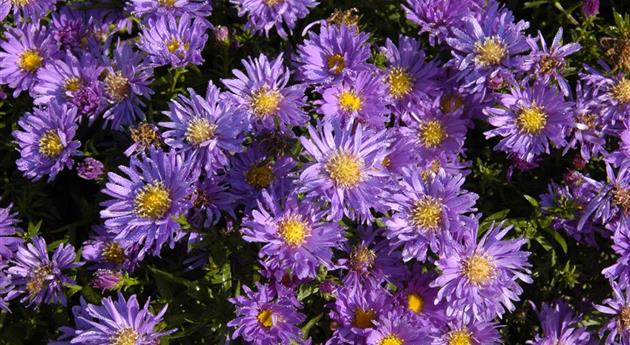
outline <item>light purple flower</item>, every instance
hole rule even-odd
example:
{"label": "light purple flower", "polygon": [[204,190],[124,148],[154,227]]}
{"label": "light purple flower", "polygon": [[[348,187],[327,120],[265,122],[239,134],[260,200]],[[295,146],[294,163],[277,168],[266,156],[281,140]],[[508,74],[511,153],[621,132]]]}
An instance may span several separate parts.
{"label": "light purple flower", "polygon": [[444,41],[448,37],[452,36],[453,28],[462,29],[465,23],[466,17],[479,14],[484,4],[484,0],[407,0],[406,5],[403,5],[408,20],[420,25],[420,34],[425,33],[429,33],[429,41],[432,46]]}
{"label": "light purple flower", "polygon": [[527,344],[536,345],[554,345],[558,344],[569,345],[586,345],[590,344],[590,335],[585,327],[578,327],[578,323],[582,315],[576,315],[566,302],[559,300],[551,305],[543,303],[541,309],[536,311],[540,320],[542,328],[542,334],[537,334],[534,340],[527,341]]}
{"label": "light purple flower", "polygon": [[[247,22],[244,28],[252,30],[254,34],[264,32],[265,36],[268,36],[271,29],[275,28],[278,34],[281,38],[286,39],[292,32],[295,27],[298,20],[307,16],[311,8],[318,5],[318,0],[231,0],[229,1],[237,7],[239,17],[247,16]],[[289,29],[285,30],[284,24]]]}
{"label": "light purple flower", "polygon": [[172,15],[178,17],[187,14],[202,18],[210,16],[212,8],[209,0],[129,0],[128,5],[129,9],[135,16],[147,18],[154,16]]}

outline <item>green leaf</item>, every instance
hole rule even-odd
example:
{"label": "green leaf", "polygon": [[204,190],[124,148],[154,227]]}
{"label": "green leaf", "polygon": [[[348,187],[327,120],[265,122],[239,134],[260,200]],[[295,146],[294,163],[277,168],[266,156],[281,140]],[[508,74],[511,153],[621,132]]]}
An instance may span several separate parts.
{"label": "green leaf", "polygon": [[540,206],[537,200],[534,198],[530,196],[525,194],[524,197],[531,205],[537,209],[540,209]]}

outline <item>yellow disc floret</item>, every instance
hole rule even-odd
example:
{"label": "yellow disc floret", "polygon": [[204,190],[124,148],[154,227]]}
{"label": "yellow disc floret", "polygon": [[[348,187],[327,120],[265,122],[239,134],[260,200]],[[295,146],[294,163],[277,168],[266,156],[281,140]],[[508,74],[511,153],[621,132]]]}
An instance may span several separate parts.
{"label": "yellow disc floret", "polygon": [[405,343],[403,339],[393,334],[389,334],[380,340],[379,345],[402,345]]}
{"label": "yellow disc floret", "polygon": [[424,299],[421,295],[414,293],[409,293],[407,296],[407,305],[408,309],[416,314],[420,314],[423,310],[424,304]]}
{"label": "yellow disc floret", "polygon": [[310,229],[307,223],[303,221],[301,217],[294,215],[289,216],[285,217],[278,222],[278,232],[283,239],[286,243],[288,245],[292,247],[296,247],[300,246],[304,243],[306,238],[310,233]]}
{"label": "yellow disc floret", "polygon": [[437,120],[430,120],[424,122],[420,124],[418,133],[418,137],[423,146],[427,148],[432,149],[438,147],[448,136],[441,122]]}
{"label": "yellow disc floret", "polygon": [[344,111],[348,112],[357,111],[361,110],[362,106],[362,100],[358,94],[351,90],[344,90],[339,93],[338,98],[338,103],[340,108]]}
{"label": "yellow disc floret", "polygon": [[130,87],[128,79],[122,74],[123,73],[119,71],[114,73],[109,73],[105,79],[105,90],[108,96],[114,101],[120,101],[128,96]]}
{"label": "yellow disc floret", "polygon": [[482,285],[490,281],[493,277],[495,273],[495,267],[490,257],[482,254],[475,253],[464,261],[462,269],[463,273],[470,282],[476,285]]}
{"label": "yellow disc floret", "polygon": [[389,86],[389,92],[391,96],[395,99],[399,99],[404,97],[410,94],[413,88],[414,81],[410,74],[404,69],[399,67],[395,67],[390,70],[387,77],[387,82]]}
{"label": "yellow disc floret", "polygon": [[337,75],[341,73],[345,67],[345,60],[343,55],[338,53],[332,55],[327,58],[327,66],[329,70],[331,70],[332,73]]}
{"label": "yellow disc floret", "polygon": [[325,170],[336,185],[347,188],[356,186],[361,180],[363,173],[363,162],[357,157],[351,153],[343,151],[339,151],[329,158],[325,166]]}
{"label": "yellow disc floret", "polygon": [[531,106],[521,109],[518,115],[517,119],[517,123],[522,132],[529,134],[537,134],[541,132],[545,127],[547,122],[547,116],[543,108],[533,103]]}
{"label": "yellow disc floret", "polygon": [[359,328],[364,329],[372,327],[372,321],[375,319],[376,315],[375,311],[373,309],[369,309],[365,310],[360,308],[354,309],[354,315],[352,323],[353,326]]}
{"label": "yellow disc floret", "polygon": [[440,201],[430,196],[425,196],[418,201],[417,201],[412,211],[412,221],[415,226],[426,229],[432,231],[438,229],[441,223],[442,205]]}
{"label": "yellow disc floret", "polygon": [[471,333],[466,329],[459,329],[461,330],[456,330],[449,333],[448,338],[448,345],[473,345],[472,340]]}
{"label": "yellow disc floret", "polygon": [[613,98],[622,104],[630,104],[630,79],[622,78],[616,85],[612,87],[612,91],[611,91]]}
{"label": "yellow disc floret", "polygon": [[264,327],[269,328],[273,326],[273,314],[271,310],[267,309],[263,309],[258,313],[257,317],[258,323]]}
{"label": "yellow disc floret", "polygon": [[258,118],[263,118],[277,114],[280,108],[281,103],[283,98],[282,94],[277,90],[264,87],[252,93],[250,104],[253,114]]}
{"label": "yellow disc floret", "polygon": [[209,140],[213,139],[217,126],[209,122],[208,118],[199,117],[195,117],[188,123],[185,135],[186,140],[190,143],[194,145],[199,145]]}
{"label": "yellow disc floret", "polygon": [[47,157],[53,158],[57,157],[62,153],[65,148],[62,142],[60,137],[55,130],[48,130],[41,136],[38,143],[39,149],[39,153]]}
{"label": "yellow disc floret", "polygon": [[21,53],[18,64],[18,66],[23,70],[27,72],[33,72],[41,66],[43,62],[43,58],[37,50],[33,49],[28,49]]}
{"label": "yellow disc floret", "polygon": [[497,37],[489,37],[475,43],[474,47],[476,56],[475,57],[475,62],[479,65],[486,67],[500,64],[508,52],[505,44],[501,38]]}
{"label": "yellow disc floret", "polygon": [[253,166],[246,172],[245,179],[249,184],[258,188],[263,188],[268,187],[271,183],[273,179],[273,172],[271,164],[264,162]]}
{"label": "yellow disc floret", "polygon": [[136,345],[138,340],[140,336],[136,331],[130,328],[124,328],[116,333],[110,340],[109,345]]}
{"label": "yellow disc floret", "polygon": [[167,212],[170,207],[172,202],[169,191],[162,181],[154,181],[143,186],[136,195],[134,200],[135,202],[135,211],[137,215],[143,218],[153,219],[154,220],[162,218]]}

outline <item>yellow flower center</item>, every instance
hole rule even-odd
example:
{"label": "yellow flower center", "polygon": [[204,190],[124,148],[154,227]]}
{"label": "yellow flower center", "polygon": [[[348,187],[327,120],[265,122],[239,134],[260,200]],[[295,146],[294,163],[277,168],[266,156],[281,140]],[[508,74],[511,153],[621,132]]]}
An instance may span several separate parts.
{"label": "yellow flower center", "polygon": [[168,7],[173,7],[175,4],[177,0],[158,0],[158,2],[161,6]]}
{"label": "yellow flower center", "polygon": [[65,148],[62,142],[60,137],[55,130],[48,130],[40,137],[39,142],[39,153],[47,157],[52,158],[58,157],[62,153]]}
{"label": "yellow flower center", "polygon": [[305,238],[310,234],[310,229],[308,225],[299,216],[295,215],[291,215],[284,218],[278,222],[278,232],[287,244],[292,247],[296,247],[301,246],[305,242]]}
{"label": "yellow flower center", "polygon": [[258,313],[257,318],[258,322],[264,327],[269,328],[273,326],[273,314],[271,310],[267,309],[263,309]]}
{"label": "yellow flower center", "polygon": [[108,96],[114,101],[119,101],[127,97],[129,92],[130,85],[128,79],[123,75],[121,71],[113,73],[109,73],[105,79],[105,90]]}
{"label": "yellow flower center", "polygon": [[622,104],[630,104],[630,79],[624,78],[618,82],[612,89],[612,95],[615,100]]}
{"label": "yellow flower center", "polygon": [[356,247],[350,255],[350,268],[354,271],[360,272],[365,270],[369,271],[374,266],[376,255],[374,252],[364,245],[359,245],[361,246]]}
{"label": "yellow flower center", "polygon": [[530,107],[522,109],[518,115],[517,119],[517,123],[520,129],[524,132],[530,134],[539,134],[546,125],[547,121],[547,116],[542,107],[538,107],[534,102]]}
{"label": "yellow flower center", "polygon": [[199,145],[213,138],[216,130],[218,126],[210,123],[206,118],[199,117],[195,117],[188,123],[185,135],[186,140],[191,144],[195,145]]}
{"label": "yellow flower center", "polygon": [[172,54],[173,53],[177,51],[180,47],[181,45],[179,41],[175,38],[173,38],[165,42],[168,52]]}
{"label": "yellow flower center", "polygon": [[277,90],[264,87],[253,92],[251,99],[250,106],[255,116],[259,118],[264,118],[268,116],[274,115],[278,113],[283,97],[281,93]]}
{"label": "yellow flower center", "polygon": [[442,209],[442,205],[440,201],[430,196],[425,196],[416,203],[412,211],[412,223],[418,227],[427,229],[431,231],[437,230],[439,228],[441,221]]}
{"label": "yellow flower center", "polygon": [[79,90],[82,84],[81,78],[73,77],[65,81],[64,85],[64,89],[71,92]]}
{"label": "yellow flower center", "polygon": [[354,28],[357,30],[359,23],[359,16],[357,15],[358,11],[355,7],[348,10],[335,9],[333,13],[327,19],[328,24],[334,24],[339,26],[343,24],[350,28]]}
{"label": "yellow flower center", "polygon": [[154,220],[162,218],[167,212],[170,207],[172,202],[169,191],[162,181],[154,181],[142,187],[135,197],[135,211],[137,215],[143,218],[153,219]]}
{"label": "yellow flower center", "polygon": [[332,73],[337,75],[341,73],[345,67],[345,60],[343,55],[338,53],[328,57],[327,62],[327,66],[329,70],[331,70]]}
{"label": "yellow flower center", "polygon": [[130,130],[130,134],[131,138],[134,142],[139,144],[144,147],[155,146],[159,146],[160,142],[160,135],[155,126],[148,123],[141,123],[135,127]]}
{"label": "yellow flower center", "polygon": [[613,203],[621,207],[626,211],[630,211],[630,189],[628,189],[617,186],[613,191]]}
{"label": "yellow flower center", "polygon": [[389,335],[385,337],[380,340],[379,345],[402,345],[404,344],[404,340],[397,336],[393,334],[389,334]]}
{"label": "yellow flower center", "polygon": [[285,0],[264,0],[264,2],[267,6],[271,7],[282,3]]}
{"label": "yellow flower center", "polygon": [[480,65],[484,67],[500,64],[507,52],[507,48],[503,41],[498,37],[489,37],[491,38],[486,38],[482,41],[475,42],[475,54],[476,52],[475,62]]}
{"label": "yellow flower center", "polygon": [[109,345],[136,345],[138,340],[140,336],[136,331],[130,328],[124,328],[111,337]]}
{"label": "yellow flower center", "polygon": [[387,81],[389,86],[389,92],[395,99],[399,99],[404,97],[411,93],[413,88],[414,80],[408,72],[404,69],[400,67],[392,68],[387,77]]}
{"label": "yellow flower center", "polygon": [[43,58],[37,50],[31,49],[26,49],[20,56],[18,64],[21,69],[27,72],[32,72],[36,70],[41,66],[43,62]]}
{"label": "yellow flower center", "polygon": [[125,253],[123,248],[116,242],[108,242],[104,247],[101,254],[105,261],[119,265],[123,263],[125,259]]}
{"label": "yellow flower center", "polygon": [[45,265],[42,265],[36,268],[31,276],[27,280],[26,289],[30,296],[35,296],[45,288],[45,284],[48,276],[52,273],[52,268],[49,263]]}
{"label": "yellow flower center", "polygon": [[580,124],[582,124],[592,130],[596,128],[597,126],[597,122],[598,118],[597,115],[591,113],[587,113],[585,114],[580,114],[576,116],[576,122]]}
{"label": "yellow flower center", "polygon": [[460,95],[456,94],[449,94],[449,95],[442,97],[440,101],[440,108],[444,113],[448,113],[453,112],[459,109],[463,104],[463,99]]}
{"label": "yellow flower center", "polygon": [[328,161],[325,166],[325,170],[336,185],[346,188],[356,186],[361,180],[362,176],[363,162],[352,154],[344,151],[340,151],[333,155]]}
{"label": "yellow flower center", "polygon": [[471,334],[467,329],[462,329],[460,330],[456,330],[449,333],[448,338],[448,345],[472,345],[472,341]]}
{"label": "yellow flower center", "polygon": [[469,281],[476,285],[483,285],[491,280],[495,273],[495,267],[490,258],[485,255],[475,253],[463,263],[463,272]]}
{"label": "yellow flower center", "polygon": [[414,293],[411,293],[407,295],[407,303],[408,309],[416,314],[422,313],[424,305],[424,300],[422,296],[418,294]]}
{"label": "yellow flower center", "polygon": [[360,308],[354,309],[354,315],[352,323],[353,327],[364,329],[368,328],[372,326],[372,321],[375,319],[376,315],[375,311],[372,309],[364,310]]}
{"label": "yellow flower center", "polygon": [[271,164],[266,163],[262,163],[257,165],[252,166],[247,172],[245,177],[247,182],[251,185],[260,188],[264,188],[270,185],[273,179],[273,172]]}
{"label": "yellow flower center", "polygon": [[18,7],[24,6],[30,3],[32,1],[30,0],[11,0],[11,3],[16,6],[20,6]]}
{"label": "yellow flower center", "polygon": [[345,90],[340,92],[338,98],[339,107],[343,110],[347,112],[358,111],[362,108],[362,101],[360,97],[352,90]]}
{"label": "yellow flower center", "polygon": [[442,125],[440,121],[436,120],[430,120],[422,123],[419,127],[418,137],[421,142],[425,147],[430,149],[438,147],[448,136]]}
{"label": "yellow flower center", "polygon": [[562,72],[564,66],[563,62],[556,59],[550,56],[543,56],[539,63],[539,66],[541,73],[546,74],[550,74],[554,72]]}

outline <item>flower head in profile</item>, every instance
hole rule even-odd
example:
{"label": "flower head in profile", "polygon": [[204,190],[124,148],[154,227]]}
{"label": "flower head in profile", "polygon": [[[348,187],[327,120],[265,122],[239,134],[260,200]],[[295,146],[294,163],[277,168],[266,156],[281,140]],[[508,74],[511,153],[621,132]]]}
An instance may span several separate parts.
{"label": "flower head in profile", "polygon": [[393,345],[416,344],[421,342],[428,334],[429,328],[427,324],[404,313],[399,310],[395,310],[385,314],[381,314],[378,320],[374,322],[374,326],[368,334],[366,341],[366,345]]}
{"label": "flower head in profile", "polygon": [[462,1],[458,0],[407,0],[406,5],[403,5],[408,20],[412,21],[420,26],[420,33],[428,33],[431,46],[444,41],[446,38],[452,36],[453,28],[463,29],[467,16],[479,15],[484,4],[484,0],[466,0]]}
{"label": "flower head in profile", "polygon": [[232,339],[243,338],[246,342],[256,345],[263,345],[279,343],[288,343],[295,342],[299,344],[305,343],[298,325],[305,320],[305,316],[296,310],[302,305],[295,297],[286,295],[279,296],[271,286],[257,283],[257,291],[253,291],[248,286],[243,286],[244,295],[229,299],[236,308],[236,318],[226,325],[236,329],[232,335]]}
{"label": "flower head in profile", "polygon": [[321,221],[324,214],[317,203],[297,199],[297,195],[293,194],[286,197],[279,197],[273,193],[263,191],[261,199],[258,203],[258,207],[252,211],[251,215],[243,221],[242,230],[244,240],[251,242],[259,242],[264,244],[263,248],[259,251],[259,255],[265,260],[267,268],[272,269],[288,270],[300,279],[316,277],[320,264],[330,269],[334,266],[332,262],[332,249],[340,247],[344,240],[342,228],[338,224]]}
{"label": "flower head in profile", "polygon": [[83,243],[81,252],[83,259],[90,263],[89,269],[111,269],[109,270],[132,272],[135,268],[138,262],[138,244],[135,240],[120,239],[116,239],[116,234],[108,232],[108,229],[102,225],[97,225],[92,227],[93,232],[91,233],[90,238]]}
{"label": "flower head in profile", "polygon": [[19,237],[20,231],[17,227],[18,220],[16,217],[17,213],[11,211],[12,205],[11,203],[9,206],[4,208],[0,207],[0,269],[11,259],[18,248],[23,242],[21,238]]}
{"label": "flower head in profile", "polygon": [[440,289],[437,296],[437,300],[446,300],[449,304],[448,314],[465,312],[469,311],[476,317],[483,320],[489,320],[504,313],[515,309],[514,301],[518,301],[522,290],[518,281],[532,283],[529,270],[531,266],[527,260],[529,253],[520,249],[528,241],[522,238],[508,240],[504,238],[511,229],[511,226],[504,227],[500,224],[493,224],[477,243],[478,226],[477,221],[473,220],[466,225],[469,229],[463,230],[460,238],[450,242],[450,246],[444,248],[436,264],[441,273],[431,285]]}
{"label": "flower head in profile", "polygon": [[246,29],[250,29],[255,34],[264,33],[267,37],[270,31],[275,28],[277,33],[281,38],[286,39],[292,32],[295,27],[298,20],[307,16],[311,8],[318,5],[318,0],[231,0],[231,3],[237,6],[239,16],[246,16],[248,20],[245,26]]}
{"label": "flower head in profile", "polygon": [[474,206],[477,199],[477,195],[461,189],[465,179],[460,175],[449,175],[441,168],[436,175],[425,178],[415,170],[405,169],[399,184],[400,188],[391,193],[388,199],[391,207],[397,212],[386,221],[387,235],[394,247],[403,247],[402,254],[403,260],[407,261],[413,259],[420,261],[425,261],[429,249],[434,253],[439,253],[441,244],[444,238],[448,238],[461,226],[461,217],[465,214],[475,210]]}
{"label": "flower head in profile", "polygon": [[73,280],[67,277],[63,272],[83,264],[75,261],[75,251],[74,246],[62,243],[57,246],[51,258],[48,253],[46,243],[43,238],[37,236],[32,238],[30,242],[19,247],[7,270],[14,288],[7,295],[8,300],[21,296],[20,302],[30,306],[44,303],[48,304],[59,303],[65,305],[66,299],[63,289],[64,286],[76,284]]}
{"label": "flower head in profile", "polygon": [[143,18],[148,18],[169,15],[177,17],[181,16],[185,14],[202,18],[210,16],[212,8],[210,0],[130,0],[128,8],[136,16]]}
{"label": "flower head in profile", "polygon": [[488,122],[496,128],[485,132],[486,138],[500,137],[501,141],[496,145],[495,149],[512,153],[527,162],[532,162],[540,154],[550,152],[549,147],[550,142],[559,147],[566,145],[565,137],[570,126],[569,111],[571,103],[565,102],[561,93],[553,86],[547,86],[537,82],[532,86],[521,89],[517,86],[511,89],[511,93],[499,95],[499,105],[485,109],[485,114],[489,116]]}
{"label": "flower head in profile", "polygon": [[234,212],[237,201],[236,196],[230,192],[230,188],[227,184],[224,176],[203,176],[197,185],[194,193],[193,202],[193,206],[187,218],[192,225],[201,228],[209,228],[217,223],[224,218],[225,213],[233,218],[236,218]]}
{"label": "flower head in profile", "polygon": [[[31,91],[36,84],[36,76],[37,72],[51,57],[57,51],[51,35],[49,35],[48,30],[36,24],[23,24],[19,27],[10,27],[3,33],[4,39],[0,41],[0,85],[7,85],[14,90],[12,95],[16,97],[23,91]],[[39,3],[39,0],[32,0],[33,3]],[[0,5],[0,10],[5,2],[4,0]]]}
{"label": "flower head in profile", "polygon": [[138,44],[139,48],[147,53],[149,60],[156,66],[170,65],[172,67],[184,67],[189,64],[201,65],[203,61],[201,54],[207,40],[206,30],[208,29],[208,25],[204,19],[185,14],[178,18],[171,15],[164,15],[148,19],[147,23],[143,26]]}
{"label": "flower head in profile", "polygon": [[370,56],[370,48],[368,42],[368,35],[344,24],[340,25],[333,25],[325,24],[320,27],[320,33],[309,32],[308,39],[298,47],[298,54],[296,58],[300,78],[307,83],[325,84],[342,79],[352,73],[368,69],[367,61]]}
{"label": "flower head in profile", "polygon": [[289,69],[284,64],[282,53],[271,61],[262,53],[257,59],[241,60],[245,70],[245,74],[239,70],[233,70],[234,79],[222,79],[229,91],[229,98],[245,109],[255,130],[272,129],[278,125],[282,130],[286,130],[290,126],[303,126],[309,118],[302,108],[305,104],[305,85],[288,85],[291,73]]}
{"label": "flower head in profile", "polygon": [[118,167],[127,177],[111,172],[107,174],[109,179],[103,192],[111,198],[101,204],[106,208],[101,211],[101,217],[105,220],[105,224],[111,233],[116,234],[116,239],[129,241],[142,245],[138,257],[142,257],[146,254],[159,255],[163,245],[168,244],[172,248],[181,228],[177,221],[178,217],[185,214],[192,206],[190,198],[193,190],[191,167],[185,163],[182,156],[174,152],[165,153],[158,150],[151,150],[149,154],[144,154],[139,157],[132,157],[129,166],[122,166]]}
{"label": "flower head in profile", "polygon": [[163,134],[166,144],[186,156],[190,163],[196,167],[202,168],[209,172],[227,164],[229,154],[242,151],[243,132],[247,129],[246,116],[244,112],[230,103],[224,100],[224,96],[213,83],[209,81],[205,98],[199,95],[192,89],[188,89],[189,96],[179,95],[169,103],[169,110],[164,113],[171,121],[159,122],[160,126],[167,129]]}
{"label": "flower head in profile", "polygon": [[328,215],[329,219],[340,220],[344,215],[360,222],[371,222],[373,218],[370,209],[382,207],[378,196],[383,193],[380,178],[386,176],[381,164],[385,156],[382,143],[384,131],[376,132],[365,129],[359,124],[350,124],[344,127],[337,123],[324,122],[317,131],[312,125],[308,127],[309,138],[301,137],[300,140],[305,150],[305,156],[313,161],[303,169],[300,178],[301,190],[307,193],[309,197],[317,198],[330,204]]}
{"label": "flower head in profile", "polygon": [[26,113],[18,122],[20,129],[13,131],[13,136],[18,146],[20,157],[16,162],[17,167],[27,177],[34,180],[38,180],[48,174],[48,182],[52,181],[60,171],[73,165],[73,156],[82,155],[78,149],[80,145],[79,141],[73,140],[78,127],[76,116],[76,109],[55,103],[51,103],[46,109],[34,108],[33,113]]}
{"label": "flower head in profile", "polygon": [[42,17],[46,15],[49,10],[54,9],[57,0],[22,0],[18,1],[12,0],[4,0],[0,2],[0,22],[4,20],[10,13],[12,13],[16,22],[29,20],[36,22]]}
{"label": "flower head in profile", "polygon": [[606,314],[609,319],[600,329],[598,334],[601,339],[605,338],[605,342],[609,344],[627,344],[630,340],[630,293],[628,293],[628,287],[623,288],[613,281],[611,282],[612,292],[612,296],[604,301],[601,305],[595,305],[595,309],[604,314]]}
{"label": "flower head in profile", "polygon": [[585,345],[590,344],[590,334],[585,327],[578,327],[578,323],[581,316],[575,314],[568,304],[561,300],[559,300],[553,304],[543,303],[541,309],[536,311],[540,320],[542,328],[542,334],[537,334],[534,339],[527,342],[527,344],[534,345],[554,345],[558,344],[575,345]]}

